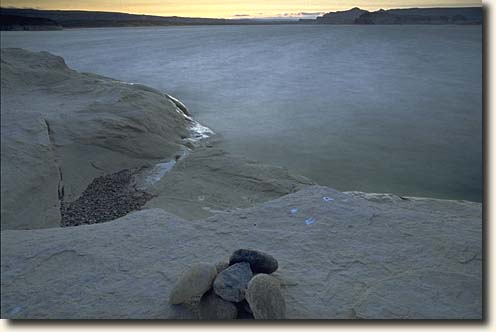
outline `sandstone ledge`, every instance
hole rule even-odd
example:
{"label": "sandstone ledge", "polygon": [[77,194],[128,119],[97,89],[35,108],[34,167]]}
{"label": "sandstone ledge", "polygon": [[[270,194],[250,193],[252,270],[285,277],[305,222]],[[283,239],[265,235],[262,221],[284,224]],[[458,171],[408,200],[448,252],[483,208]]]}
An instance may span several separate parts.
{"label": "sandstone ledge", "polygon": [[[214,262],[241,247],[254,247],[274,254],[281,265],[275,275],[280,281],[289,319],[354,319],[359,318],[410,319],[480,319],[482,314],[482,275],[481,271],[482,207],[477,203],[435,200],[412,200],[374,201],[339,192],[326,187],[312,186],[281,198],[249,208],[218,214],[202,221],[186,221],[161,209],[146,209],[105,224],[37,230],[3,230],[1,241],[1,312],[2,318],[18,319],[27,318],[92,318],[166,319],[195,318],[181,307],[168,304],[169,293],[183,271],[197,262]],[[311,215],[316,222],[308,226],[304,220]],[[299,209],[295,215],[288,212],[294,207]],[[332,197],[334,201],[323,201],[324,197]]]}

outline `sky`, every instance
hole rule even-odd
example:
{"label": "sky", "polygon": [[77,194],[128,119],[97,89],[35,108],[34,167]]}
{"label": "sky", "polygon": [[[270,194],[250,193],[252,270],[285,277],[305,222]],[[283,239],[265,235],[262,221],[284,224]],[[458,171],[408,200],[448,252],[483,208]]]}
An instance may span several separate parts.
{"label": "sky", "polygon": [[1,0],[1,7],[10,7],[46,9],[107,11],[168,16],[209,17],[216,18],[238,18],[287,17],[312,18],[330,11],[345,10],[355,7],[371,10],[394,8],[425,7],[442,7],[481,6],[481,0],[80,0],[76,1],[66,0]]}

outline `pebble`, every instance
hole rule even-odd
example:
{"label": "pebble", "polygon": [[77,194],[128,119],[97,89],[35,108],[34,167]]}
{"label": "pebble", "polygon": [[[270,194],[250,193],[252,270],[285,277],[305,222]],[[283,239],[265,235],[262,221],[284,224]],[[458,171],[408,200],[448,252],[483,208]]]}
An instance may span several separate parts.
{"label": "pebble", "polygon": [[286,319],[286,307],[285,302],[280,290],[280,282],[275,278],[266,274],[258,274],[249,282],[246,294],[246,298],[255,319]]}
{"label": "pebble", "polygon": [[245,299],[245,294],[248,283],[253,275],[252,271],[250,268],[250,264],[246,262],[241,262],[230,266],[216,276],[213,286],[215,293],[225,300],[233,302],[240,302]]}
{"label": "pebble", "polygon": [[141,208],[152,196],[145,192],[136,190],[130,185],[134,171],[126,169],[115,173],[95,178],[75,201],[69,202],[62,200],[60,209],[61,213],[61,226],[76,226],[86,224],[102,223],[116,219]]}
{"label": "pebble", "polygon": [[275,258],[268,254],[260,251],[248,249],[239,249],[234,252],[230,257],[229,264],[232,265],[241,262],[249,262],[251,269],[254,273],[265,273],[269,274],[275,272],[278,267],[278,262]]}
{"label": "pebble", "polygon": [[192,266],[191,268],[184,272],[179,281],[171,292],[169,300],[171,304],[189,303],[194,302],[196,298],[200,297],[210,289],[217,274],[216,266],[204,263],[200,263]]}

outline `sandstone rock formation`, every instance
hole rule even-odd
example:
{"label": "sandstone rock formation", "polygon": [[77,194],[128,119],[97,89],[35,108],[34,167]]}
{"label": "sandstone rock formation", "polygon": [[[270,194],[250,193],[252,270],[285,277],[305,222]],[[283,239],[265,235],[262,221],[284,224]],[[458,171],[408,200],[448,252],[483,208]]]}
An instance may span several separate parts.
{"label": "sandstone rock formation", "polygon": [[[482,314],[482,206],[478,203],[404,197],[368,200],[366,195],[360,197],[324,187],[313,186],[275,200],[244,209],[218,214],[202,221],[187,221],[160,209],[146,209],[107,223],[75,227],[37,230],[6,230],[1,233],[1,314],[3,318],[128,318],[143,319],[192,318],[178,307],[168,303],[168,298],[182,271],[199,262],[216,262],[239,248],[256,248],[269,253],[278,259],[280,266],[273,276],[280,280],[282,295],[286,303],[286,316],[290,319],[348,319],[367,318],[480,319]],[[304,221],[311,214],[316,222],[308,226]],[[323,197],[332,197],[333,201],[324,202]],[[288,212],[295,207],[299,210],[294,214]]]}
{"label": "sandstone rock formation", "polygon": [[140,85],[132,85],[97,75],[77,72],[68,68],[63,59],[45,52],[36,53],[20,49],[1,49],[1,64],[1,215],[2,229],[17,229],[55,227],[60,225],[60,200],[68,202],[75,200],[95,177],[131,168],[152,165],[163,158],[171,158],[180,148],[181,139],[188,135],[188,121],[167,96],[156,90]]}

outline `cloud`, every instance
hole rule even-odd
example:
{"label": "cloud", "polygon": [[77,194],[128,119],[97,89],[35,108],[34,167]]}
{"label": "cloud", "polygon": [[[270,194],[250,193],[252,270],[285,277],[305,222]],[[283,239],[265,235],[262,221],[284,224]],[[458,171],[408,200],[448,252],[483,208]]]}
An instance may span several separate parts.
{"label": "cloud", "polygon": [[320,15],[326,13],[324,12],[300,12],[297,14],[303,16],[316,15]]}
{"label": "cloud", "polygon": [[249,17],[252,15],[246,14],[235,14],[234,17]]}
{"label": "cloud", "polygon": [[326,13],[324,12],[296,12],[298,13],[293,12],[289,13],[281,13],[277,15],[278,17],[297,18],[315,18],[315,17]]}

